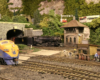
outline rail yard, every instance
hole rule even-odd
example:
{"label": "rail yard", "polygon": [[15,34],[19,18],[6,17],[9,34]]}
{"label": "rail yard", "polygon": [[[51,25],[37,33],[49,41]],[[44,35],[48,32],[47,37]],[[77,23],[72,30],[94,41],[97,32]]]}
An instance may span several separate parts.
{"label": "rail yard", "polygon": [[[4,68],[5,69],[0,69],[0,80],[56,80],[54,79],[59,80],[100,80],[100,70],[99,66],[100,66],[99,62],[89,61],[76,59],[72,58],[64,57],[57,56],[60,54],[58,53],[56,54],[47,56],[43,55],[38,55],[32,56],[27,60],[20,60],[23,61],[22,64],[17,65],[19,66],[12,66],[0,65],[0,67]],[[48,49],[59,50],[59,51],[62,50],[67,49],[64,47],[39,47],[37,48],[44,49],[45,49],[49,51]]]}

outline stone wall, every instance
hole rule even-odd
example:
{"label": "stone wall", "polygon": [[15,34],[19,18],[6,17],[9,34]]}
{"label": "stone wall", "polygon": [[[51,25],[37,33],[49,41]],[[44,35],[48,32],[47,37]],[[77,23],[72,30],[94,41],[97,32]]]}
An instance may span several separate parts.
{"label": "stone wall", "polygon": [[6,37],[8,31],[12,29],[18,29],[24,31],[25,27],[26,24],[29,25],[29,23],[19,23],[7,22],[0,22],[0,38],[5,39],[6,39],[7,35]]}

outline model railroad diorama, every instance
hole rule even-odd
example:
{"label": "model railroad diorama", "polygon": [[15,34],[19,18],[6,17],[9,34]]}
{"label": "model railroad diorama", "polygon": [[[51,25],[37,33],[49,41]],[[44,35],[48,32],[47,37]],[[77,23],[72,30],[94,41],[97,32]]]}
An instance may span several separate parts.
{"label": "model railroad diorama", "polygon": [[[52,79],[51,80],[55,79],[60,80],[81,80],[100,80],[100,70],[99,66],[100,66],[99,62],[94,62],[94,56],[97,51],[98,55],[100,52],[99,52],[100,50],[97,45],[83,44],[80,43],[80,40],[78,40],[77,39],[78,36],[78,39],[81,39],[80,35],[77,35],[80,33],[77,33],[76,38],[74,35],[74,37],[67,35],[66,34],[68,29],[64,29],[66,30],[64,35],[66,35],[65,38],[66,41],[64,41],[65,46],[61,46],[61,37],[53,36],[35,36],[26,34],[26,36],[21,36],[15,37],[14,36],[12,40],[15,42],[13,42],[10,40],[1,40],[0,43],[0,50],[1,48],[0,55],[0,62],[1,64],[10,65],[18,65],[16,66],[7,66],[9,67],[1,71],[0,76],[0,80],[21,80],[22,77],[25,80],[33,80],[33,77],[30,77],[37,74],[43,77],[40,78],[35,79],[37,80],[41,80],[46,79],[47,73],[50,77],[49,78],[55,75],[55,76],[57,76]],[[18,46],[15,44],[23,44],[25,45],[32,46],[43,49],[50,49],[50,48],[54,50],[55,48],[58,50],[62,49],[60,53],[54,55],[48,56],[33,56],[29,58],[29,59],[25,61],[26,60],[20,60],[23,61],[22,64],[18,64],[19,57],[20,55]],[[78,32],[79,29],[80,31],[80,28],[75,28],[76,32],[74,33]],[[9,72],[9,78],[7,74],[7,73]],[[96,61],[100,61],[98,57],[98,60]],[[29,32],[31,32],[30,29]],[[82,27],[81,29],[83,29]],[[13,74],[13,78],[12,76]],[[44,74],[44,78],[43,76]],[[59,77],[60,75],[60,79]],[[66,46],[67,45],[69,46]],[[11,69],[8,69],[9,68]],[[37,72],[39,73],[36,73]]]}

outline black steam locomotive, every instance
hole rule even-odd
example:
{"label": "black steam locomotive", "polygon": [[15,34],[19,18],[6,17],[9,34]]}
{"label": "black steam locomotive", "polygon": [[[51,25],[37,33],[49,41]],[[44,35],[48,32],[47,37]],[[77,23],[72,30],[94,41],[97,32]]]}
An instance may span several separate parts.
{"label": "black steam locomotive", "polygon": [[45,46],[59,46],[61,41],[60,37],[48,36],[36,36],[38,37],[33,37],[33,43],[34,41],[33,45],[36,46],[40,46],[38,45]]}
{"label": "black steam locomotive", "polygon": [[61,42],[61,38],[56,36],[36,36],[32,37],[28,37],[18,38],[15,39],[15,43],[18,44],[32,45],[35,46],[59,46]]}

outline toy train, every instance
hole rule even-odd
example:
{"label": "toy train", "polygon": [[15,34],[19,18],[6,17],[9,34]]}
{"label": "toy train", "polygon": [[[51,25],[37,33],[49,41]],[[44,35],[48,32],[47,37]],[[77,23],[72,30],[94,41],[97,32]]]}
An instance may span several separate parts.
{"label": "toy train", "polygon": [[15,45],[13,41],[9,40],[1,40],[0,43],[0,64],[5,65],[17,65],[18,63],[19,53],[19,49],[17,45],[16,44]]}
{"label": "toy train", "polygon": [[46,47],[51,46],[59,46],[61,42],[61,38],[56,36],[33,36],[35,37],[32,37],[28,38],[30,37],[17,38],[15,39],[15,43],[18,44],[32,45],[35,46],[48,46]]}
{"label": "toy train", "polygon": [[33,38],[33,45],[36,46],[40,45],[43,46],[59,46],[61,41],[61,38],[60,37],[48,36],[36,36],[34,37]]}

